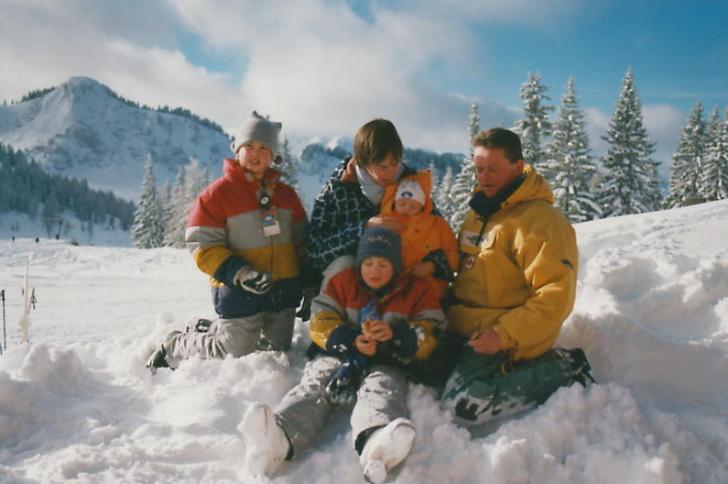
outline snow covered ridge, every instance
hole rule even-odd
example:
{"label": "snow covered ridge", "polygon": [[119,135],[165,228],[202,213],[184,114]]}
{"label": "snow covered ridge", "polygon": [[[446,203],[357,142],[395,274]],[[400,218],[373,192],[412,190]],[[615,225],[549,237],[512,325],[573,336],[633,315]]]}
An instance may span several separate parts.
{"label": "snow covered ridge", "polygon": [[105,86],[92,79],[84,77],[71,77],[68,81],[41,96],[12,105],[0,106],[0,142],[25,151],[48,171],[86,179],[91,187],[115,192],[119,196],[136,200],[143,172],[142,165],[150,153],[155,161],[158,179],[173,181],[178,167],[196,159],[216,176],[221,173],[220,161],[229,154],[229,139],[225,134],[191,118],[134,106],[118,97]]}
{"label": "snow covered ridge", "polygon": [[[307,325],[297,321],[293,350],[287,354],[261,353],[220,361],[188,360],[176,371],[151,376],[142,363],[162,334],[196,316],[212,316],[207,282],[186,251],[168,248],[145,250],[69,246],[58,242],[0,241],[0,288],[6,288],[10,348],[0,359],[0,482],[254,482],[242,465],[243,441],[235,429],[248,405],[257,400],[273,406],[297,382],[306,359]],[[593,366],[598,385],[562,389],[539,409],[471,434],[453,425],[449,414],[441,410],[430,389],[413,387],[409,401],[417,434],[413,450],[394,480],[400,483],[566,483],[728,483],[728,273],[728,200],[684,208],[596,221],[576,226],[581,255],[577,304],[558,341],[564,346],[582,345]],[[362,482],[348,427],[348,412],[341,412],[313,449],[285,467],[274,483]],[[19,290],[27,258],[32,255],[30,277],[39,300],[31,314],[30,346],[18,345]]]}

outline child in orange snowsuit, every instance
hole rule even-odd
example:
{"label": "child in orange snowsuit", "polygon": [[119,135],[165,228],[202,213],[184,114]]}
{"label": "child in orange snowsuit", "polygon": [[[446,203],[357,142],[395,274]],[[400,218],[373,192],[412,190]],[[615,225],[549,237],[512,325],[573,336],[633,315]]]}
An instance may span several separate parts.
{"label": "child in orange snowsuit", "polygon": [[410,271],[416,275],[428,278],[432,283],[440,298],[444,296],[449,282],[458,264],[458,247],[456,237],[448,224],[441,216],[433,214],[433,205],[431,197],[431,170],[423,170],[402,179],[398,184],[387,187],[380,206],[380,217],[392,217],[402,225],[401,231],[403,267],[405,271]]}

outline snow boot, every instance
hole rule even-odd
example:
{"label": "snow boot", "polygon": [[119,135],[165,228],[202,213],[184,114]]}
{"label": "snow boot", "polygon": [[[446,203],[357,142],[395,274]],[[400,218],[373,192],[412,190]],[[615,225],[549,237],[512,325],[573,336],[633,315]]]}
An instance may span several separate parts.
{"label": "snow boot", "polygon": [[173,370],[175,368],[171,368],[166,359],[166,351],[163,345],[160,345],[158,349],[153,352],[146,362],[146,367],[149,368],[152,374],[156,374],[156,370],[159,368],[169,368]]}
{"label": "snow boot", "polygon": [[386,480],[388,472],[402,462],[408,455],[412,447],[416,432],[411,422],[404,418],[397,418],[382,428],[375,431],[369,436],[360,456],[360,461],[366,481],[373,484],[381,484]]}
{"label": "snow boot", "polygon": [[246,468],[254,475],[261,475],[270,476],[276,472],[288,455],[291,449],[289,441],[283,430],[278,426],[271,408],[261,403],[254,403],[247,410],[238,428],[246,440],[246,451],[245,460]]}

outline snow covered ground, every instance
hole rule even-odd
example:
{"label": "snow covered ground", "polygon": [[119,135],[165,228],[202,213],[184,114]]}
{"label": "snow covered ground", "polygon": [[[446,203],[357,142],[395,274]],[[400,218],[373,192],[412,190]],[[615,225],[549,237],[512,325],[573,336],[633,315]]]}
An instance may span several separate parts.
{"label": "snow covered ground", "polygon": [[[212,316],[207,283],[184,250],[162,249],[143,251],[121,248],[71,246],[60,242],[0,241],[0,287],[7,291],[8,350],[0,359],[0,482],[252,482],[241,461],[244,445],[236,427],[249,403],[259,400],[274,405],[299,378],[309,341],[305,325],[298,322],[293,350],[289,354],[261,353],[238,359],[184,362],[178,371],[150,375],[142,363],[162,334],[195,316]],[[474,436],[455,426],[428,389],[413,385],[409,404],[418,434],[413,451],[394,481],[404,483],[531,483],[595,482],[608,483],[728,483],[728,201],[675,210],[577,225],[581,262],[577,304],[562,333],[560,344],[584,346],[599,383],[586,389],[577,386],[560,390],[542,407],[497,426],[478,430]],[[346,412],[341,412],[327,428],[317,446],[286,467],[274,482],[327,484],[362,482],[357,460],[351,447]],[[31,313],[31,345],[19,345],[20,286],[27,257],[39,304]]]}

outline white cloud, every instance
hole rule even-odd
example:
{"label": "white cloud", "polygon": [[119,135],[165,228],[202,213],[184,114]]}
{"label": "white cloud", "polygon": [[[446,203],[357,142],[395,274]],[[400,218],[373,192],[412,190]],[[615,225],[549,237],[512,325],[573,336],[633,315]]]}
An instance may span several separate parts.
{"label": "white cloud", "polygon": [[[488,71],[487,46],[480,45],[474,35],[473,24],[491,21],[520,22],[546,27],[576,8],[576,1],[562,0],[547,7],[534,0],[471,2],[404,1],[397,4],[372,2],[368,18],[359,17],[346,2],[315,0],[288,2],[174,0],[169,2],[72,0],[60,2],[1,0],[3,13],[0,22],[0,62],[8,74],[0,78],[0,99],[15,99],[27,91],[57,84],[76,74],[94,77],[126,97],[151,105],[164,104],[187,107],[232,129],[253,109],[259,109],[282,121],[287,132],[294,136],[353,134],[360,125],[374,117],[389,117],[398,126],[406,145],[440,150],[467,150],[466,127],[471,98],[445,91],[427,76],[435,68],[447,78],[465,78]],[[199,36],[207,49],[244,60],[245,70],[240,79],[195,66],[182,53],[181,31]],[[481,101],[482,126],[512,123],[513,111],[493,101]]]}
{"label": "white cloud", "polygon": [[[240,86],[247,108],[262,110],[281,120],[290,131],[303,135],[352,135],[359,126],[373,117],[387,117],[397,124],[406,145],[436,149],[463,151],[467,149],[466,123],[471,100],[433,86],[427,75],[434,65],[451,72],[466,72],[474,67],[475,50],[482,50],[460,17],[429,15],[443,11],[439,4],[430,12],[426,7],[393,9],[377,4],[372,7],[371,19],[361,18],[345,4],[313,0],[297,2],[280,9],[277,4],[242,2],[233,6],[221,1],[186,0],[173,3],[189,28],[206,40],[213,48],[227,51],[237,50],[246,56],[246,70]],[[484,125],[513,121],[511,111],[488,101],[482,121]],[[482,69],[480,58],[476,68]]]}
{"label": "white cloud", "polygon": [[[166,104],[187,107],[201,114],[219,119],[229,113],[228,102],[240,101],[242,97],[231,85],[231,80],[193,65],[174,47],[177,43],[172,12],[154,2],[124,2],[124,9],[114,2],[95,2],[77,0],[64,2],[11,2],[2,6],[3,14],[0,18],[0,61],[5,72],[0,81],[0,99],[16,99],[30,90],[48,87],[63,82],[73,75],[87,75],[104,83],[124,96],[153,106]],[[167,21],[157,20],[160,14],[166,14]]]}

